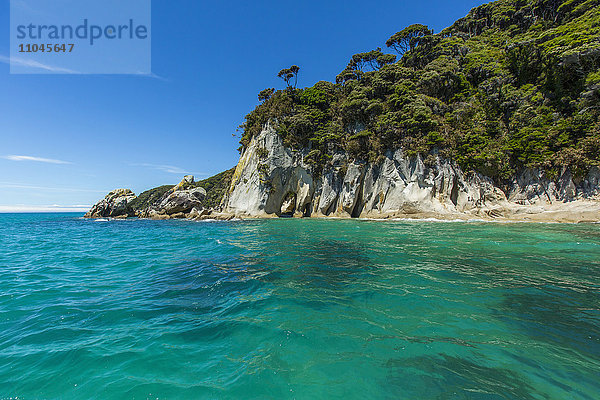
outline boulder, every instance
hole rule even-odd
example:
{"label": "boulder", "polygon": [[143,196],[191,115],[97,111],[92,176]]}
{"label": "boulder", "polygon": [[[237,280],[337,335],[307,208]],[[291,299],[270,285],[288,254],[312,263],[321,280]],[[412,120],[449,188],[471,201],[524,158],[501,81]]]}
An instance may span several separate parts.
{"label": "boulder", "polygon": [[178,184],[169,189],[160,197],[142,210],[138,210],[138,215],[143,218],[159,219],[182,218],[193,218],[199,215],[204,208],[203,203],[206,196],[206,192],[204,188],[194,186],[194,176],[190,175],[186,175]]}
{"label": "boulder", "polygon": [[161,200],[157,207],[161,213],[167,214],[169,215],[181,213],[188,213],[195,208],[202,209],[202,202],[206,196],[206,190],[200,187],[190,189],[178,190],[166,194]]}
{"label": "boulder", "polygon": [[167,220],[171,218],[169,215],[165,214],[161,214],[153,210],[149,212],[147,217],[154,220]]}
{"label": "boulder", "polygon": [[118,189],[112,191],[96,204],[85,214],[85,218],[105,218],[109,217],[114,218],[124,218],[135,215],[135,213],[130,206],[131,202],[137,198],[135,194],[129,189]]}
{"label": "boulder", "polygon": [[202,208],[194,207],[187,215],[186,217],[192,219],[200,216],[200,213],[204,210],[200,209]]}

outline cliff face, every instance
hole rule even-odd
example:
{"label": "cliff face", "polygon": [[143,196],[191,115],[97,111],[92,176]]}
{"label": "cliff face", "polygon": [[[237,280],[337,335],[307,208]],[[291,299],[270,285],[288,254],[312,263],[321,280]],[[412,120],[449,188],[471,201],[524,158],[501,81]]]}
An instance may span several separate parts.
{"label": "cliff face", "polygon": [[269,124],[259,135],[254,137],[243,153],[234,174],[229,192],[223,197],[224,211],[240,216],[264,217],[269,216],[357,217],[376,218],[422,216],[456,217],[467,216],[490,218],[505,217],[517,214],[536,214],[554,210],[562,205],[579,200],[586,201],[584,220],[598,220],[600,184],[600,169],[593,167],[587,177],[576,183],[568,170],[554,183],[535,171],[528,169],[503,190],[495,186],[491,179],[476,173],[465,174],[455,163],[437,157],[432,165],[426,165],[419,156],[409,157],[400,150],[387,152],[377,163],[355,163],[345,152],[335,153],[330,163],[320,171],[305,160],[309,150],[295,151],[285,147],[280,137]]}

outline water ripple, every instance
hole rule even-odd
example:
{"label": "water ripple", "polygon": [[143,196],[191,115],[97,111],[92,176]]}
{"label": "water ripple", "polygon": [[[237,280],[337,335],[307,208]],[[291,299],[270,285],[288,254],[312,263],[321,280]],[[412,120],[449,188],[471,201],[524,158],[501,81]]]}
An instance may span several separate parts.
{"label": "water ripple", "polygon": [[598,372],[600,365],[600,225],[458,223],[291,220],[197,223],[182,221],[116,221],[98,223],[63,214],[0,216],[0,398],[245,398],[358,398],[595,399],[600,391]]}

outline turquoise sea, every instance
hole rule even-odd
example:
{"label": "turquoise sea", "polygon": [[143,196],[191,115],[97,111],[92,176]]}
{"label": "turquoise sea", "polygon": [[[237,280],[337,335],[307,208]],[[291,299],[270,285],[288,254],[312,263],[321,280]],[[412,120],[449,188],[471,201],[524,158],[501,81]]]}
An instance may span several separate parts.
{"label": "turquoise sea", "polygon": [[81,219],[79,214],[0,214],[0,399],[580,399],[600,399],[600,225],[526,224],[288,219],[229,222],[156,221],[136,220],[102,222]]}

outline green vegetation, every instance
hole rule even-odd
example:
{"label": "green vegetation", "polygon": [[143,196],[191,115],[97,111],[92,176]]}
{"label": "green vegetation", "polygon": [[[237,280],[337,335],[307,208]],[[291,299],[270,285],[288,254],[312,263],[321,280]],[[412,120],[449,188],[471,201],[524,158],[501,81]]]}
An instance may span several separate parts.
{"label": "green vegetation", "polygon": [[432,35],[433,33],[427,26],[420,24],[414,24],[395,34],[386,41],[386,46],[394,49],[399,54],[403,54],[408,51],[414,49],[418,44],[420,39],[426,36]]}
{"label": "green vegetation", "polygon": [[[233,168],[209,178],[194,183],[192,187],[201,187],[205,189],[207,194],[203,204],[204,208],[214,208],[219,206],[224,195],[229,188],[235,168]],[[140,194],[135,200],[130,203],[131,208],[135,211],[141,211],[146,209],[151,206],[155,205],[166,193],[174,187],[174,185],[164,185],[146,191]]]}
{"label": "green vegetation", "polygon": [[368,52],[355,54],[352,58],[347,66],[336,78],[336,83],[344,83],[353,80],[360,80],[368,69],[372,71],[379,70],[384,66],[396,62],[396,55],[385,54],[381,51],[381,47],[376,49]]}
{"label": "green vegetation", "polygon": [[563,167],[570,167],[581,174],[592,165],[600,165],[600,9],[598,0],[500,0],[473,9],[469,14],[438,34],[434,34],[425,25],[413,25],[393,35],[385,44],[402,55],[399,60],[379,49],[354,55],[334,83],[321,81],[308,88],[298,89],[290,82],[297,77],[298,68],[284,70],[279,74],[286,82],[286,90],[265,90],[259,96],[262,103],[246,116],[241,141],[243,150],[269,121],[290,147],[311,149],[306,161],[317,167],[327,165],[334,151],[345,150],[355,159],[375,161],[387,150],[401,147],[409,154],[421,154],[425,160],[432,153],[458,161],[463,169],[481,172],[501,182],[510,179],[525,167],[543,168],[550,176],[557,176]]}
{"label": "green vegetation", "polygon": [[159,187],[148,190],[142,193],[134,200],[130,204],[131,208],[135,211],[140,211],[145,209],[159,201],[164,194],[168,191],[173,188],[173,185],[164,185]]}
{"label": "green vegetation", "polygon": [[235,170],[233,167],[232,169],[225,171],[214,176],[198,182],[194,184],[197,187],[201,187],[206,190],[207,194],[203,204],[204,208],[214,208],[219,206],[225,194],[228,190]]}

